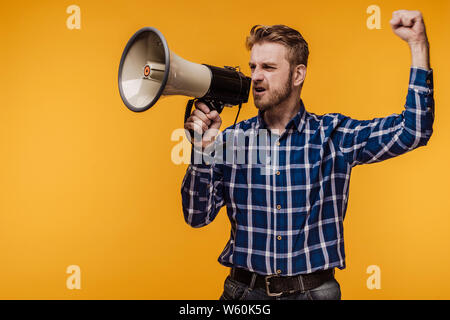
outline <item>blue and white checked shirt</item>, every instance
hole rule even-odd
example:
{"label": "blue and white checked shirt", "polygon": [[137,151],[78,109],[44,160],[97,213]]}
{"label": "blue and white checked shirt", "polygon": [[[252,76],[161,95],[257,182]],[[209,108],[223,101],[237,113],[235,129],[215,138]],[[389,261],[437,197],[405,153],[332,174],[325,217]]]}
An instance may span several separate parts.
{"label": "blue and white checked shirt", "polygon": [[[361,121],[336,113],[317,115],[306,111],[302,101],[300,111],[287,125],[284,134],[264,140],[260,138],[259,129],[266,128],[260,113],[255,117],[238,123],[233,131],[232,126],[222,132],[222,142],[239,130],[245,133],[244,148],[237,147],[237,139],[232,139],[234,148],[245,151],[245,159],[254,156],[255,144],[262,150],[270,146],[272,154],[277,155],[277,161],[265,162],[257,155],[258,161],[237,162],[237,156],[231,161],[217,161],[217,150],[213,155],[211,163],[204,161],[194,165],[194,154],[200,154],[193,150],[190,164],[183,180],[181,189],[184,218],[191,227],[202,227],[213,221],[221,207],[226,205],[231,227],[230,238],[218,260],[224,266],[239,267],[265,275],[274,274],[289,276],[337,267],[345,269],[343,222],[347,206],[350,176],[352,168],[357,165],[382,161],[402,154],[421,146],[425,146],[430,138],[434,119],[433,72],[411,67],[409,87],[404,111],[400,114],[393,114],[387,117]],[[223,159],[228,151],[223,152]]]}

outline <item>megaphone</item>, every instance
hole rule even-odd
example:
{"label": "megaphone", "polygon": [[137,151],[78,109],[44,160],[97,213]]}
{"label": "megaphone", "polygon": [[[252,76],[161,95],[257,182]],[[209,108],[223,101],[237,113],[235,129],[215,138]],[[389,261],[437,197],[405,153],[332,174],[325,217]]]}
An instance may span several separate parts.
{"label": "megaphone", "polygon": [[134,112],[141,112],[149,109],[162,97],[173,95],[182,95],[195,98],[188,101],[185,113],[185,122],[189,116],[194,100],[202,100],[211,110],[222,111],[224,106],[242,105],[248,101],[251,79],[240,72],[237,68],[229,67],[221,68],[205,64],[198,64],[182,59],[169,49],[167,42],[161,32],[152,27],[146,27],[137,31],[129,40],[124,50],[120,61],[118,79],[120,95],[125,105]]}

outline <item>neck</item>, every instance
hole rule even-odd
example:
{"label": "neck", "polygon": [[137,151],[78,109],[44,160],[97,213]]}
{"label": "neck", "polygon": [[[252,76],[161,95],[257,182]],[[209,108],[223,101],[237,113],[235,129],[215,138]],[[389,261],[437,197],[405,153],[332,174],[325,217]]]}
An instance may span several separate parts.
{"label": "neck", "polygon": [[282,103],[267,110],[263,114],[263,118],[267,126],[271,130],[277,130],[281,136],[284,133],[286,126],[293,117],[299,112],[301,107],[300,99],[297,95],[293,95]]}

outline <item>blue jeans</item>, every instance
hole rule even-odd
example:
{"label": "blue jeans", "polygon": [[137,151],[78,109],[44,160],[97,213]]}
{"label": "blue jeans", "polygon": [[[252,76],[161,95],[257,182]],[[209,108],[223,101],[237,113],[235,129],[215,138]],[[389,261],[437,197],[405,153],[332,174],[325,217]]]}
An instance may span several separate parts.
{"label": "blue jeans", "polygon": [[318,287],[304,292],[297,292],[289,294],[284,294],[277,297],[268,296],[265,289],[261,288],[251,288],[247,285],[237,281],[228,276],[225,281],[223,294],[221,295],[220,300],[341,300],[341,292],[339,283],[334,278],[324,283]]}

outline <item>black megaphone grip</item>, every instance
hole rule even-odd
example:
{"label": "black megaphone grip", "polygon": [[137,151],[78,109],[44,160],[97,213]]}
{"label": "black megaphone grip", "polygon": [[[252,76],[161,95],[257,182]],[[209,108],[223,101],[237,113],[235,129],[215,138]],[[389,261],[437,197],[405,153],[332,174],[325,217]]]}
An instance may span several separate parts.
{"label": "black megaphone grip", "polygon": [[[194,103],[197,100],[201,102],[206,104],[210,111],[216,110],[219,114],[221,113],[224,107],[224,105],[220,103],[215,103],[211,101],[204,99],[189,99],[187,103],[185,111],[184,119],[184,123],[186,123],[187,119],[190,117]],[[191,128],[189,131],[190,136],[188,136],[188,140],[192,143],[192,137],[194,137],[194,132]]]}

